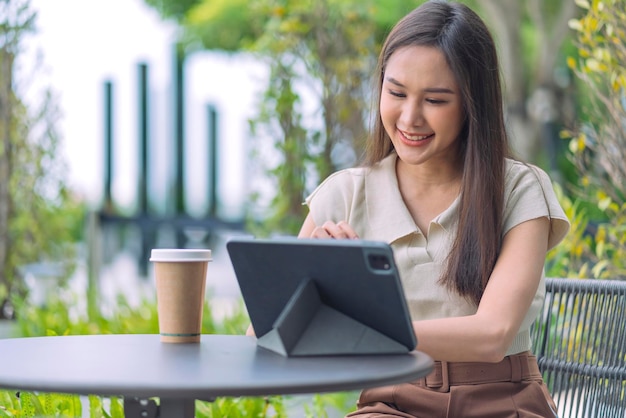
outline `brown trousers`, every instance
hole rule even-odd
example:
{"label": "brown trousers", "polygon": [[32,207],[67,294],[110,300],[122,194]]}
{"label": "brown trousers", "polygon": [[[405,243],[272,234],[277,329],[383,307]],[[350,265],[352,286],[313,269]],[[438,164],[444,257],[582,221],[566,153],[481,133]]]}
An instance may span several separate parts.
{"label": "brown trousers", "polygon": [[459,363],[435,362],[435,369],[427,377],[414,382],[364,390],[359,397],[358,410],[346,416],[352,418],[389,418],[394,417],[413,418],[558,418],[555,405],[544,383],[535,358],[528,351],[507,357],[500,363]]}

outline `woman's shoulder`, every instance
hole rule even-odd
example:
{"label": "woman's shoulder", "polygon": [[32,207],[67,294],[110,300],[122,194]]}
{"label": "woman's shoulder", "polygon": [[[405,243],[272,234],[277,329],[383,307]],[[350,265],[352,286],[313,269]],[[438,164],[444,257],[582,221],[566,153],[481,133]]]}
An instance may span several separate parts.
{"label": "woman's shoulder", "polygon": [[516,175],[522,175],[533,172],[541,172],[546,173],[542,169],[532,164],[510,158],[505,159],[506,164],[506,168],[507,176]]}
{"label": "woman's shoulder", "polygon": [[552,188],[551,180],[548,174],[541,168],[535,165],[512,159],[507,158],[506,160],[505,187],[509,190],[522,186],[532,186],[533,184],[540,188],[548,187]]}
{"label": "woman's shoulder", "polygon": [[342,188],[353,184],[362,180],[366,175],[366,167],[353,167],[351,168],[346,168],[332,173],[322,181],[316,189],[316,191],[322,189],[333,187],[340,187]]}
{"label": "woman's shoulder", "polygon": [[367,180],[380,177],[386,174],[394,159],[390,156],[372,166],[360,166],[342,169],[330,174],[327,178],[322,181],[314,191],[311,196],[331,190],[340,190],[345,194],[351,194],[355,191],[364,187]]}
{"label": "woman's shoulder", "polygon": [[305,203],[310,206],[315,202],[319,206],[332,206],[341,202],[351,199],[353,195],[361,189],[364,182],[365,173],[365,169],[360,167],[348,168],[337,171],[331,174],[322,181],[305,199]]}
{"label": "woman's shoulder", "polygon": [[504,230],[505,232],[522,222],[540,217],[548,217],[551,221],[551,228],[549,240],[549,249],[557,244],[565,235],[569,229],[569,222],[559,202],[549,175],[542,169],[534,165],[512,160],[507,160],[506,165]]}

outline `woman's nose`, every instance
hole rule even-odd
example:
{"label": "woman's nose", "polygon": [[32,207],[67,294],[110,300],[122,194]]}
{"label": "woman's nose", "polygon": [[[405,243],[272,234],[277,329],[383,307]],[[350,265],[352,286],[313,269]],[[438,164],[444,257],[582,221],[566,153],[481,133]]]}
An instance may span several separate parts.
{"label": "woman's nose", "polygon": [[423,112],[420,105],[418,103],[414,103],[407,101],[402,108],[402,112],[400,117],[400,121],[403,126],[411,127],[416,126],[421,126],[423,123]]}

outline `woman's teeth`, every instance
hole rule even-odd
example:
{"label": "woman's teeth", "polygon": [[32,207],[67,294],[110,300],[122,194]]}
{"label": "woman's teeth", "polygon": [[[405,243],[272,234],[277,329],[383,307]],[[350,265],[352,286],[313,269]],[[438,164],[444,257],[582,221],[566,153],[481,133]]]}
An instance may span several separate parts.
{"label": "woman's teeth", "polygon": [[409,135],[405,133],[403,133],[403,136],[407,139],[411,141],[421,141],[428,138],[434,134],[424,135]]}

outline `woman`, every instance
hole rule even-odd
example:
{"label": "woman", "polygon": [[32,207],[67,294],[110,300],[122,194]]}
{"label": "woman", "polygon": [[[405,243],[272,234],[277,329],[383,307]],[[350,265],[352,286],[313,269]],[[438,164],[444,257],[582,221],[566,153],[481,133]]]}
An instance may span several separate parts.
{"label": "woman", "polygon": [[529,327],[540,310],[544,294],[543,271],[546,253],[566,235],[570,224],[558,203],[548,176],[541,169],[510,159],[503,115],[498,63],[493,39],[482,20],[465,5],[431,0],[411,12],[394,27],[385,42],[379,58],[377,94],[378,108],[364,166],[333,173],[306,200],[310,210],[300,232],[299,237],[381,240],[391,243],[401,275],[420,349],[436,360],[434,373],[420,381],[363,391],[352,417],[556,417],[556,409],[530,351]]}

